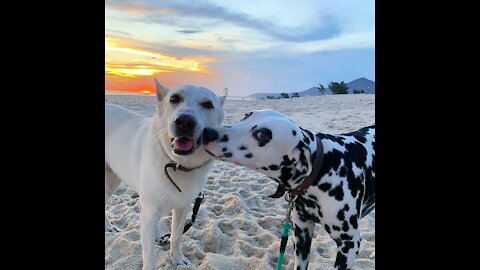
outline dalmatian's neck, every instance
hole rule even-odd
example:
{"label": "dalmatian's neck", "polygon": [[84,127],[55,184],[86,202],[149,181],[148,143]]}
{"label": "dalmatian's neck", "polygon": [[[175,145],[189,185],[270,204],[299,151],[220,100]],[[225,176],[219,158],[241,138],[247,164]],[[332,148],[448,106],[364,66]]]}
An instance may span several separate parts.
{"label": "dalmatian's neck", "polygon": [[302,155],[298,155],[299,158],[283,156],[283,160],[280,165],[280,176],[272,179],[281,185],[286,190],[295,190],[306,180],[309,175],[315,171],[315,166],[319,166],[321,164],[316,164],[317,152],[317,146],[322,143],[320,138],[311,132],[300,127],[303,138],[299,142],[297,146],[297,151],[304,154],[302,159]]}

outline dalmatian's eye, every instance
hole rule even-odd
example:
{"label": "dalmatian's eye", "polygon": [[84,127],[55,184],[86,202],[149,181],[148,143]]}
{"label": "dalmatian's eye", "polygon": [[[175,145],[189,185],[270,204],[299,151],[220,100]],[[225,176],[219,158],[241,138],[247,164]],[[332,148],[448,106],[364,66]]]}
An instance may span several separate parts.
{"label": "dalmatian's eye", "polygon": [[267,139],[268,137],[268,136],[265,132],[260,131],[257,135],[259,139]]}
{"label": "dalmatian's eye", "polygon": [[179,103],[180,101],[181,103],[181,99],[179,95],[172,95],[170,98],[170,103],[175,104]]}
{"label": "dalmatian's eye", "polygon": [[200,104],[205,108],[209,109],[213,109],[214,107],[211,101],[207,101]]}
{"label": "dalmatian's eye", "polygon": [[267,142],[271,140],[272,136],[272,134],[270,130],[265,128],[263,128],[254,132],[253,135],[255,138],[261,142]]}

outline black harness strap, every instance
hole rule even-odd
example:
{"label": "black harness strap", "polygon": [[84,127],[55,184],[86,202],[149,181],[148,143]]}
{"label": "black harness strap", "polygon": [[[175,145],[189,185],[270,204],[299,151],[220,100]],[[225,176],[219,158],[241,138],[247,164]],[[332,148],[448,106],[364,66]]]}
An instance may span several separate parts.
{"label": "black harness strap", "polygon": [[167,170],[167,168],[172,168],[175,172],[178,168],[178,170],[186,172],[189,172],[199,168],[207,164],[212,161],[211,159],[206,162],[202,164],[199,166],[192,168],[187,168],[179,164],[173,162],[169,163],[166,164],[164,168],[164,172],[167,177],[171,182],[177,189],[180,193],[181,192],[183,191],[178,187],[169,174]]}

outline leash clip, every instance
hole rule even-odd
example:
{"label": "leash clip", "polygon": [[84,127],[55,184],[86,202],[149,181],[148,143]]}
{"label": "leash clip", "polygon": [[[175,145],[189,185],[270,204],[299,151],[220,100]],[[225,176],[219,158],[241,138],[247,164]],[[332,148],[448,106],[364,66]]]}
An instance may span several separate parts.
{"label": "leash clip", "polygon": [[291,227],[293,223],[292,222],[291,218],[290,218],[292,210],[293,210],[293,204],[294,196],[289,192],[287,193],[285,193],[285,198],[288,203],[288,208],[287,213],[285,218],[282,222],[282,226],[283,225],[286,223],[289,223]]}

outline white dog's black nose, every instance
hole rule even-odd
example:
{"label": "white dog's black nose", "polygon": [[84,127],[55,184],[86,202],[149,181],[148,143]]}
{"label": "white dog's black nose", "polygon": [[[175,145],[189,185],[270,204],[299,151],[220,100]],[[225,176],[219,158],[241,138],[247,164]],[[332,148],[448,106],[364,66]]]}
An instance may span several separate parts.
{"label": "white dog's black nose", "polygon": [[179,131],[184,132],[189,132],[193,131],[196,125],[196,122],[194,118],[190,115],[186,114],[183,114],[174,120],[176,126]]}
{"label": "white dog's black nose", "polygon": [[219,135],[217,131],[211,128],[207,128],[209,127],[205,128],[204,129],[202,139],[202,143],[205,145],[209,144],[208,143],[216,140],[219,139]]}

